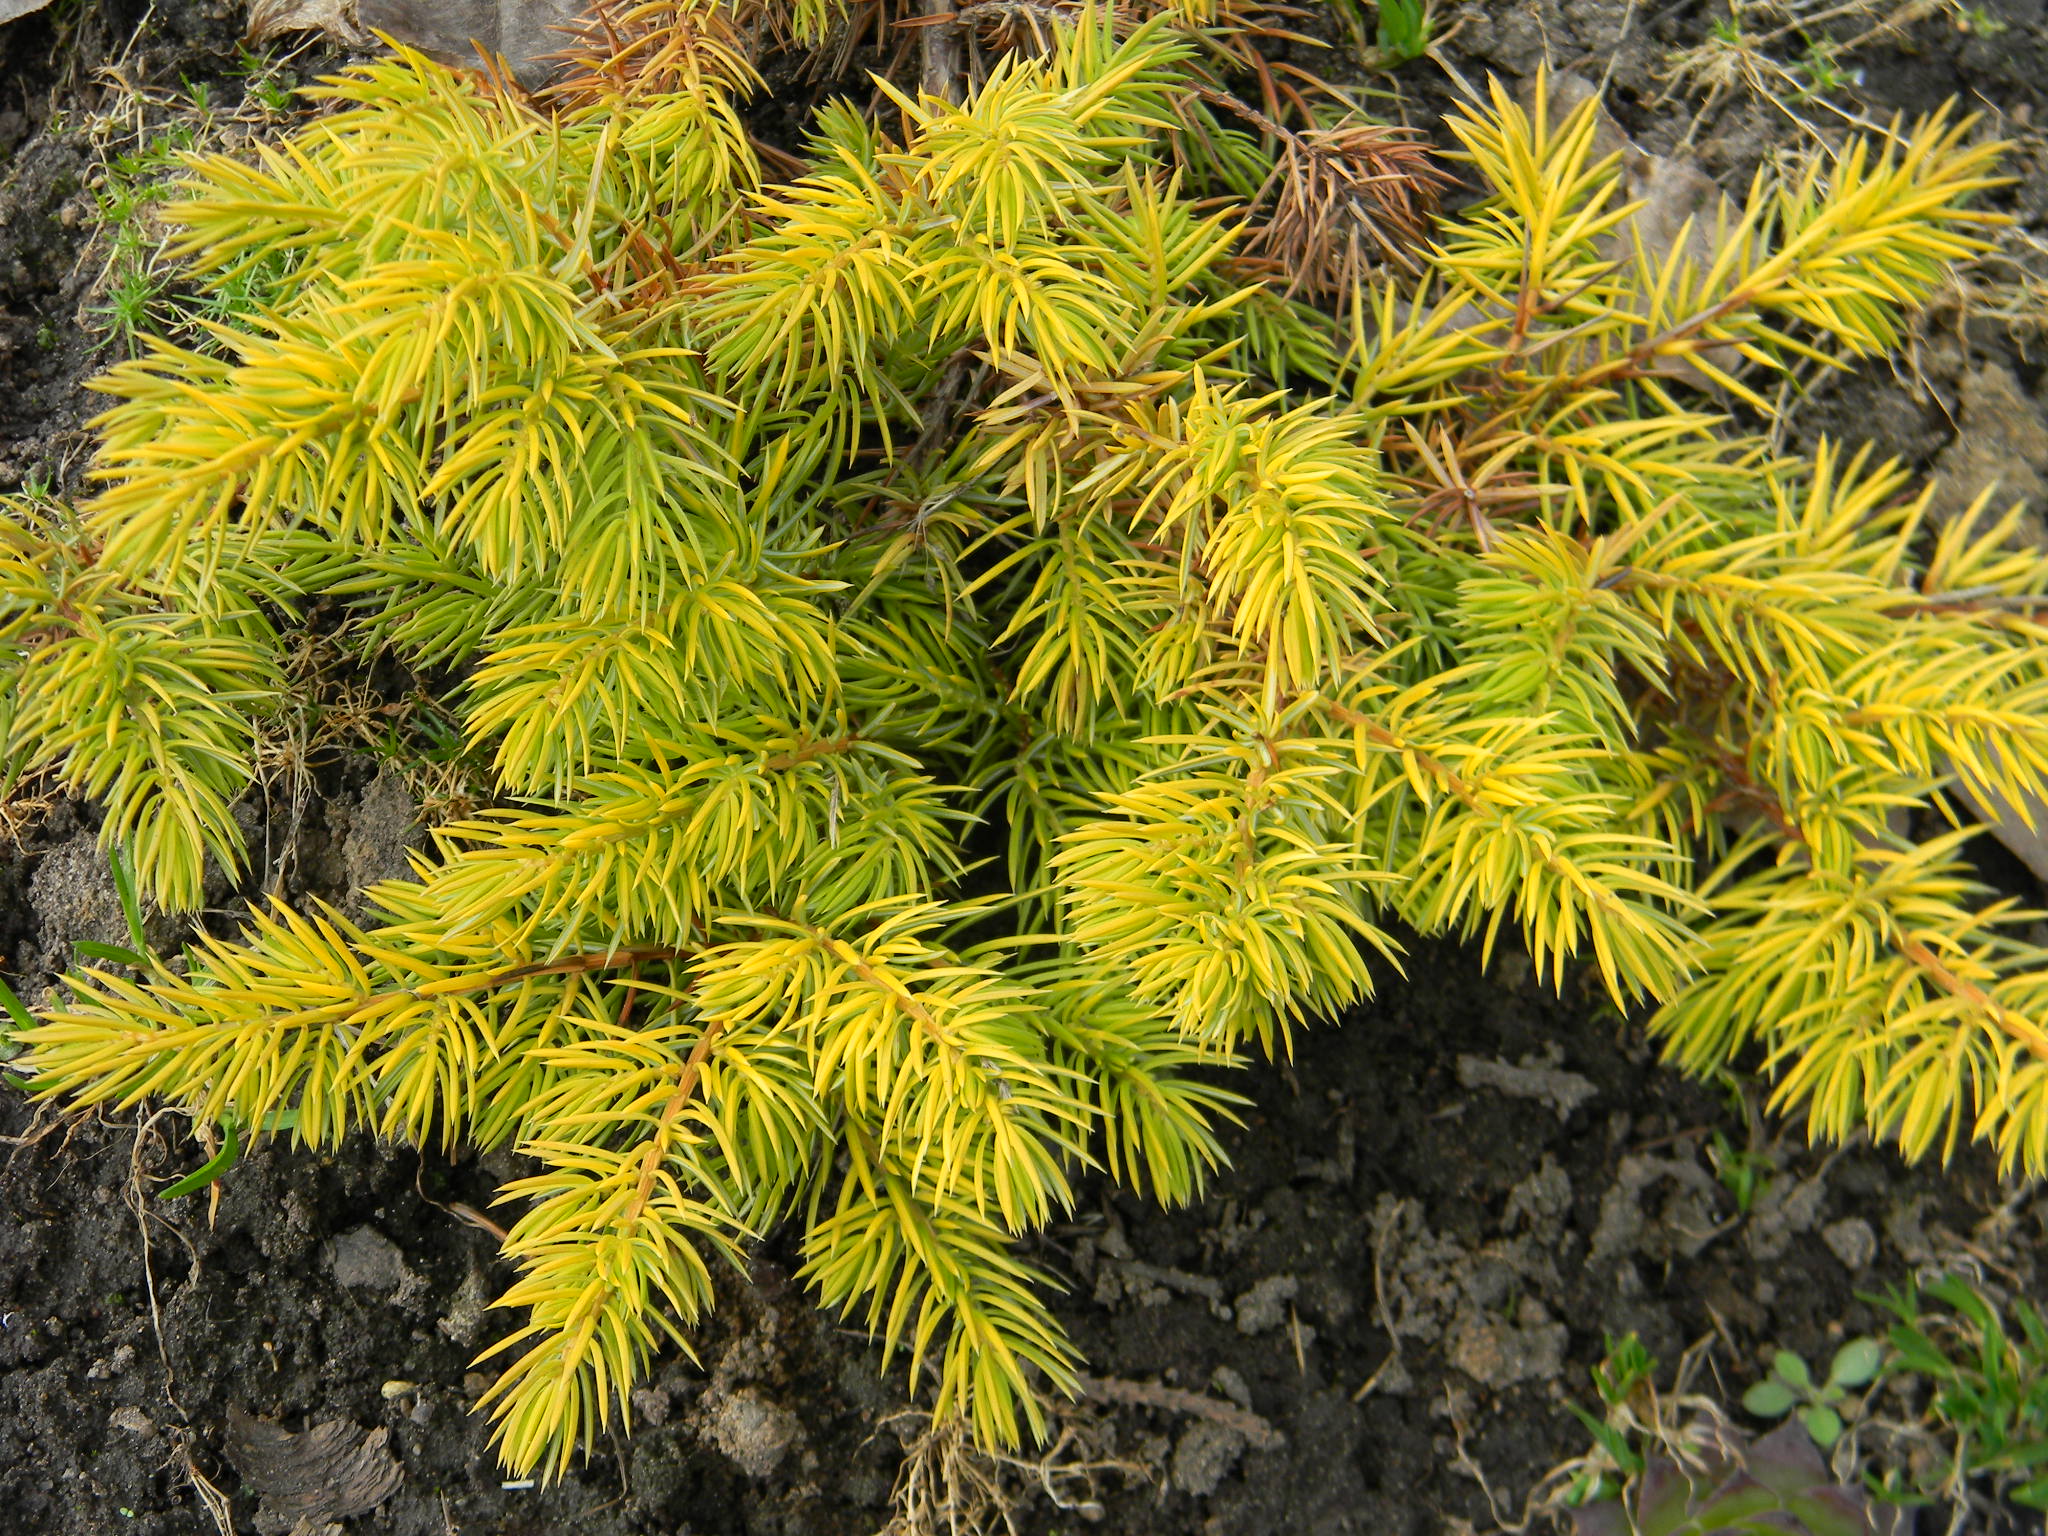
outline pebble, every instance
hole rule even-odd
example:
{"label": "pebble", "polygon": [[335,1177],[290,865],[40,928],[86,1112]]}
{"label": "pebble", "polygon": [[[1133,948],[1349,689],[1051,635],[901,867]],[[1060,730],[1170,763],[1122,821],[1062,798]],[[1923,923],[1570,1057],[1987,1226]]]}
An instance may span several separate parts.
{"label": "pebble", "polygon": [[747,1389],[722,1397],[711,1410],[705,1427],[712,1442],[744,1471],[755,1478],[765,1478],[774,1471],[801,1430],[794,1414]]}
{"label": "pebble", "polygon": [[335,1279],[344,1286],[388,1290],[397,1288],[407,1276],[401,1251],[396,1244],[372,1227],[361,1226],[334,1239],[329,1248],[329,1264]]}
{"label": "pebble", "polygon": [[106,1380],[124,1373],[134,1362],[137,1353],[132,1345],[123,1344],[116,1347],[108,1358],[94,1362],[86,1373],[87,1380],[98,1381]]}
{"label": "pebble", "polygon": [[1852,1217],[1824,1226],[1821,1235],[1826,1246],[1843,1265],[1852,1272],[1864,1269],[1874,1261],[1879,1248],[1876,1233],[1868,1221],[1859,1217]]}

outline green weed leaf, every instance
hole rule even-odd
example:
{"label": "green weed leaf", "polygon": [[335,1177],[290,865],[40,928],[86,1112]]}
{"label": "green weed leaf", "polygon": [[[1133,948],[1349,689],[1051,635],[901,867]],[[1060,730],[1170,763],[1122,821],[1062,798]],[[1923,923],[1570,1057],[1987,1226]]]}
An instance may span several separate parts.
{"label": "green weed leaf", "polygon": [[1884,1363],[1884,1346],[1876,1339],[1858,1338],[1848,1341],[1836,1351],[1830,1366],[1827,1380],[1830,1386],[1852,1389],[1866,1385],[1876,1378]]}
{"label": "green weed leaf", "polygon": [[1798,1417],[1816,1444],[1823,1450],[1830,1449],[1842,1433],[1843,1423],[1835,1410],[1825,1405],[1814,1405],[1801,1410]]}
{"label": "green weed leaf", "polygon": [[1781,1417],[1794,1407],[1798,1399],[1792,1388],[1779,1380],[1766,1380],[1753,1385],[1744,1393],[1742,1404],[1745,1410],[1758,1417],[1769,1418]]}
{"label": "green weed leaf", "polygon": [[147,969],[151,962],[146,955],[134,949],[98,941],[82,940],[74,942],[73,947],[75,954],[82,958],[99,960],[140,969]]}
{"label": "green weed leaf", "polygon": [[223,1125],[223,1144],[205,1164],[160,1191],[157,1198],[167,1200],[181,1198],[213,1184],[238,1162],[241,1150],[237,1128],[232,1120]]}
{"label": "green weed leaf", "polygon": [[1807,1364],[1801,1356],[1789,1350],[1780,1349],[1774,1353],[1772,1368],[1774,1375],[1781,1381],[1797,1391],[1806,1392],[1813,1388],[1812,1378]]}

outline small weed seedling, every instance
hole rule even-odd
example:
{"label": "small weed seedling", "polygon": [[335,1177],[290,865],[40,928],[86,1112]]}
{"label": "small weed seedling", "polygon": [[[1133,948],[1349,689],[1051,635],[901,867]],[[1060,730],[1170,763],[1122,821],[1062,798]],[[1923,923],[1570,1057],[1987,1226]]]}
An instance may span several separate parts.
{"label": "small weed seedling", "polygon": [[295,91],[299,83],[296,75],[284,69],[275,61],[244,46],[238,46],[236,63],[232,72],[242,78],[245,110],[252,110],[269,122],[289,117],[296,109]]}
{"label": "small weed seedling", "polygon": [[[20,1053],[22,1046],[14,1039],[16,1032],[33,1028],[34,1020],[15,992],[4,980],[0,978],[0,1062],[8,1061]],[[28,1087],[27,1081],[12,1073],[0,1073],[0,1082],[11,1089],[24,1090]]]}
{"label": "small weed seedling", "polygon": [[1802,91],[1805,98],[1822,97],[1848,83],[1850,78],[1840,65],[1836,49],[1823,40],[1811,40],[1803,56],[1792,68],[1794,73],[1803,81]]}
{"label": "small weed seedling", "polygon": [[171,280],[159,257],[162,235],[156,223],[156,210],[171,194],[171,177],[180,155],[194,147],[195,135],[189,124],[179,124],[152,137],[135,150],[111,158],[102,170],[94,190],[106,246],[106,265],[99,285],[101,300],[88,311],[100,321],[107,341],[131,356],[142,350],[146,336],[165,334],[176,318],[170,300]]}
{"label": "small weed seedling", "polygon": [[1759,1198],[1769,1189],[1776,1164],[1767,1152],[1735,1147],[1721,1131],[1715,1130],[1708,1155],[1716,1177],[1734,1201],[1739,1214],[1747,1216]]}
{"label": "small weed seedling", "polygon": [[2008,30],[2008,23],[1995,16],[1984,5],[1953,4],[1951,8],[1954,24],[1958,30],[1966,34],[1987,39],[1995,38]]}
{"label": "small weed seedling", "polygon": [[1652,1385],[1657,1363],[1633,1330],[1619,1339],[1608,1334],[1604,1359],[1591,1370],[1592,1379],[1605,1413],[1598,1418],[1574,1402],[1567,1405],[1594,1439],[1596,1450],[1575,1470],[1561,1498],[1568,1508],[1617,1497],[1625,1483],[1642,1472],[1646,1463],[1635,1442],[1639,1422],[1631,1405],[1640,1392]]}
{"label": "small weed seedling", "polygon": [[1395,69],[1425,55],[1433,40],[1435,27],[1434,10],[1427,0],[1379,0],[1377,11],[1376,43],[1377,49],[1376,67],[1387,70]]}
{"label": "small weed seedling", "polygon": [[2010,1303],[2010,1326],[1998,1307],[1967,1279],[1951,1274],[1923,1287],[1911,1285],[1882,1297],[1863,1297],[1899,1319],[1888,1331],[1892,1352],[1885,1369],[1887,1377],[1919,1377],[1933,1389],[1926,1413],[1947,1452],[1946,1462],[1921,1490],[1960,1497],[1969,1481],[1984,1478],[1998,1495],[2025,1508],[2048,1511],[2048,1322],[2034,1303],[2019,1297]]}
{"label": "small weed seedling", "polygon": [[1843,1422],[1837,1407],[1854,1391],[1869,1385],[1884,1367],[1885,1347],[1873,1338],[1855,1338],[1842,1345],[1833,1356],[1825,1382],[1817,1384],[1803,1356],[1782,1348],[1775,1353],[1770,1377],[1752,1386],[1741,1399],[1745,1410],[1758,1417],[1769,1419],[1793,1414],[1823,1451],[1832,1447],[1842,1434]]}

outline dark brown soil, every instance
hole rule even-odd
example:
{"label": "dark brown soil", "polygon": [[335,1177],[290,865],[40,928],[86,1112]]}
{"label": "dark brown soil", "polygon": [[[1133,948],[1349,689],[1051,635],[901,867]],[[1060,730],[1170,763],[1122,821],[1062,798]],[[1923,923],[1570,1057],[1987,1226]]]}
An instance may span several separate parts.
{"label": "dark brown soil", "polygon": [[[1371,1009],[1300,1037],[1292,1063],[1249,1072],[1237,1085],[1258,1106],[1228,1139],[1233,1166],[1194,1209],[1169,1213],[1087,1183],[1072,1221],[1034,1243],[1034,1256],[1068,1284],[1059,1310],[1107,1390],[1071,1413],[1068,1455],[1124,1464],[1096,1474],[1092,1508],[1073,1477],[1021,1506],[1023,1530],[1220,1535],[1485,1532],[1513,1523],[1544,1472],[1586,1444],[1564,1401],[1592,1402],[1587,1372],[1612,1336],[1635,1330],[1666,1364],[1710,1337],[1721,1400],[1733,1403],[1773,1345],[1817,1355],[1877,1320],[1858,1297],[1933,1264],[1980,1263],[2020,1290],[2048,1283],[2048,1196],[1999,1187],[1979,1159],[1909,1170],[1881,1149],[1819,1154],[1729,1093],[1685,1082],[1655,1067],[1638,1031],[1571,987],[1561,1000],[1536,983],[1525,960],[1420,943]],[[810,1307],[783,1241],[772,1236],[699,1339],[700,1364],[669,1362],[635,1403],[640,1425],[553,1489],[507,1486],[489,1450],[474,1355],[511,1325],[482,1306],[508,1283],[492,1238],[451,1208],[485,1209],[508,1169],[355,1142],[333,1157],[260,1147],[208,1194],[166,1203],[136,1191],[205,1159],[170,1118],[39,1124],[12,1091],[1,1090],[0,1246],[0,1533],[178,1536],[215,1530],[200,1483],[226,1490],[236,1530],[287,1530],[241,1483],[228,1452],[230,1415],[386,1430],[404,1476],[396,1495],[346,1529],[403,1536],[738,1532],[866,1536],[883,1524],[907,1419],[903,1373]],[[91,148],[77,126],[110,59],[135,83],[204,79],[231,93],[238,11],[192,0],[66,0],[0,30],[0,489],[73,480],[88,448],[83,380],[94,364]],[[1926,334],[1903,378],[1879,367],[1817,392],[1794,430],[1867,439],[1952,478],[2048,476],[2048,437],[2025,327],[1949,311]],[[1659,69],[1723,12],[1683,0],[1465,5],[1448,55],[1464,74],[1524,77],[1544,59],[1611,80],[1618,116],[1648,149],[1686,141],[1698,93],[1660,103]],[[1957,90],[2023,132],[2048,86],[2048,32],[2040,0],[1993,0],[1967,28],[1957,7],[1851,56],[1871,111],[1924,110]],[[0,867],[0,970],[38,982],[78,938],[119,939],[121,921],[83,809],[59,806]],[[327,762],[313,804],[272,839],[295,854],[284,889],[338,892],[394,856],[407,820],[372,760]],[[1787,112],[1736,91],[1690,132],[1691,152],[1714,173],[1738,176],[1800,134]],[[1248,1410],[1282,1438],[1260,1450],[1218,1417],[1112,1401],[1159,1386]],[[1711,1168],[1714,1133],[1762,1157],[1762,1191],[1745,1214]],[[1410,70],[1417,122],[1448,98],[1426,63]],[[2010,204],[2031,230],[2045,195],[2030,174]]]}

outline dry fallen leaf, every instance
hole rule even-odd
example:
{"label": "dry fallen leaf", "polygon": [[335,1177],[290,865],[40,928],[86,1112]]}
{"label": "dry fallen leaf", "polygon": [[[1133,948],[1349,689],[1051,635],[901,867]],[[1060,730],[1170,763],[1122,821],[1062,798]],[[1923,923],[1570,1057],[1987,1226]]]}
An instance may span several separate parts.
{"label": "dry fallen leaf", "polygon": [[389,1498],[400,1486],[404,1472],[387,1447],[388,1430],[380,1427],[366,1433],[346,1420],[330,1421],[297,1433],[231,1408],[227,1424],[226,1453],[246,1485],[258,1494],[265,1514],[301,1527],[312,1527],[371,1510]]}
{"label": "dry fallen leaf", "polygon": [[356,22],[356,0],[252,0],[246,32],[248,40],[260,44],[291,32],[316,31],[346,45],[357,46],[369,41],[368,35]]}
{"label": "dry fallen leaf", "polygon": [[569,41],[567,30],[588,13],[584,0],[356,0],[356,19],[363,28],[390,36],[444,62],[463,67],[477,67],[479,51],[506,58],[518,78],[530,86],[539,84],[555,71],[554,55]]}

